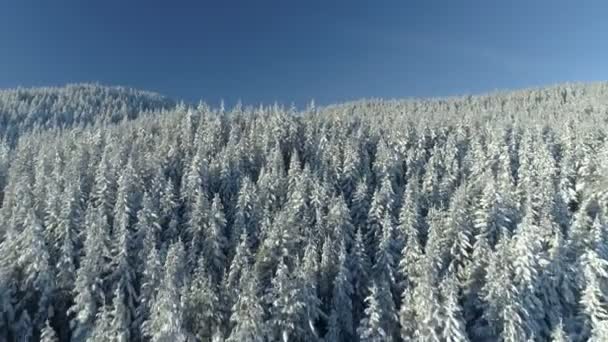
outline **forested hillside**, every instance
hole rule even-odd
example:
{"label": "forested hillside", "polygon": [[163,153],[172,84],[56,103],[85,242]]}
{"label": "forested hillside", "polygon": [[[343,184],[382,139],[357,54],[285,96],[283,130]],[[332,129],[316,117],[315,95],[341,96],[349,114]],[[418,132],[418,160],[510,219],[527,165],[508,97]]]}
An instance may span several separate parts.
{"label": "forested hillside", "polygon": [[104,87],[92,84],[75,84],[64,87],[24,88],[5,90],[0,90],[0,139],[14,143],[20,134],[34,130],[42,130],[66,128],[81,125],[89,125],[95,123],[112,123],[136,117],[142,113],[172,108],[174,105],[173,101],[154,93],[119,87]]}
{"label": "forested hillside", "polygon": [[[138,115],[137,110],[164,108],[163,98],[101,91],[94,101],[76,89],[42,111],[44,120],[33,119],[9,103],[30,103],[28,98],[47,99],[48,90],[0,92],[0,106],[21,135],[14,147],[9,140],[0,150],[0,341],[572,341],[608,341],[608,84],[576,85],[448,99],[395,101],[369,100],[299,111],[278,106],[221,108],[179,106],[151,115]],[[77,108],[83,119],[65,118],[54,108]],[[47,124],[71,129],[30,130]],[[113,120],[114,114],[133,120]]]}

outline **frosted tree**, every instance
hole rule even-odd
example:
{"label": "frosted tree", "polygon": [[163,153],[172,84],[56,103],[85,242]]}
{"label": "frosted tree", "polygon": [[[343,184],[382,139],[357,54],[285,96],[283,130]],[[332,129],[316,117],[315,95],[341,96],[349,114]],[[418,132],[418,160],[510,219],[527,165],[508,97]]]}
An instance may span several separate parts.
{"label": "frosted tree", "polygon": [[208,264],[209,273],[216,282],[223,277],[226,259],[225,250],[227,246],[227,240],[225,234],[226,221],[223,210],[223,207],[218,194],[216,194],[211,205],[210,216],[205,239],[204,257]]}
{"label": "frosted tree", "polygon": [[[62,208],[62,200],[63,180],[62,173],[63,159],[60,151],[56,151],[51,173],[46,178],[46,202],[44,206],[44,219],[45,233],[47,240],[54,243],[58,242],[60,233],[59,230],[60,219]],[[52,255],[56,260],[58,252],[57,251],[53,251]]]}
{"label": "frosted tree", "polygon": [[469,341],[466,330],[465,322],[462,315],[462,310],[458,301],[457,285],[454,279],[448,278],[443,285],[443,297],[445,298],[442,319],[443,323],[442,340],[450,342],[465,342]]}
{"label": "frosted tree", "polygon": [[269,334],[268,338],[272,340],[281,340],[285,342],[302,334],[304,330],[301,323],[305,321],[302,317],[305,312],[302,300],[301,288],[299,288],[297,279],[290,275],[286,264],[280,259],[275,276],[272,280],[271,288],[266,298],[266,302],[269,306],[269,317],[268,321],[269,327]]}
{"label": "frosted tree", "polygon": [[186,314],[184,318],[184,323],[195,336],[202,340],[207,340],[211,339],[215,330],[220,327],[222,322],[221,299],[219,293],[219,289],[215,286],[211,275],[206,271],[203,257],[200,258],[199,264],[194,274],[192,281],[186,290],[184,301],[184,311]]}
{"label": "frosted tree", "polygon": [[354,244],[350,254],[352,254],[350,267],[353,285],[353,319],[357,324],[363,316],[365,305],[364,301],[367,296],[370,283],[371,272],[372,266],[365,248],[363,234],[360,229],[357,229]]}
{"label": "frosted tree", "polygon": [[47,320],[43,329],[41,330],[40,335],[40,341],[43,342],[55,342],[59,341],[56,334],[54,330],[47,319]]}
{"label": "frosted tree", "polygon": [[236,211],[231,236],[233,246],[237,244],[237,239],[240,238],[242,233],[245,232],[252,245],[253,246],[257,245],[257,225],[259,218],[259,214],[257,211],[256,203],[255,186],[249,178],[250,177],[245,177],[241,182],[241,187],[239,191],[236,207]]}
{"label": "frosted tree", "polygon": [[204,194],[199,194],[195,199],[189,217],[186,228],[189,240],[188,264],[190,269],[194,269],[196,266],[202,251],[205,249],[206,239],[211,237],[208,234],[211,221],[210,205],[206,195]]}
{"label": "frosted tree", "polygon": [[73,316],[70,325],[72,329],[72,339],[76,341],[84,341],[92,329],[95,318],[99,308],[103,303],[105,296],[101,276],[105,276],[107,269],[106,263],[108,262],[110,252],[108,247],[107,222],[102,208],[94,209],[89,209],[87,215],[86,223],[88,228],[83,248],[84,254],[80,266],[77,271],[74,287],[74,304],[70,307],[69,311]]}
{"label": "frosted tree", "polygon": [[95,183],[92,194],[91,194],[94,205],[98,208],[102,208],[104,215],[109,218],[112,212],[116,200],[117,180],[115,175],[115,171],[112,165],[110,146],[106,146],[103,151],[101,159],[98,164],[95,176]]}
{"label": "frosted tree", "polygon": [[78,179],[71,183],[68,187],[65,200],[60,215],[60,221],[58,229],[59,245],[59,257],[57,263],[58,274],[57,275],[58,287],[64,291],[70,291],[75,279],[75,258],[77,254],[77,246],[79,242],[78,237],[78,229],[80,225],[80,187]]}
{"label": "frosted tree", "polygon": [[134,318],[136,314],[136,309],[135,304],[138,297],[135,287],[136,282],[135,265],[135,257],[133,249],[136,245],[133,229],[133,222],[137,205],[134,192],[135,173],[130,160],[119,179],[119,185],[116,204],[114,211],[113,238],[111,265],[112,270],[111,278],[116,288],[112,291],[122,291],[120,296],[114,295],[114,297],[124,299],[124,304],[126,308],[124,315],[121,319],[125,320],[125,325],[131,327]]}
{"label": "frosted tree", "polygon": [[31,207],[23,223],[23,229],[17,238],[17,245],[19,255],[16,262],[23,275],[22,282],[24,293],[17,305],[25,311],[30,309],[31,324],[37,331],[43,327],[44,323],[53,312],[52,301],[56,285],[55,278],[49,263],[49,255],[48,248],[44,239],[43,229],[33,209]]}
{"label": "frosted tree", "polygon": [[96,316],[95,324],[93,329],[89,333],[88,331],[89,336],[86,341],[99,342],[113,340],[114,336],[108,335],[112,328],[112,322],[111,309],[107,304],[103,304],[100,309]]}
{"label": "frosted tree", "polygon": [[[422,270],[422,275],[417,286],[413,289],[411,302],[405,302],[404,305],[409,305],[414,311],[416,326],[414,335],[416,340],[429,341],[440,341],[443,319],[441,316],[441,305],[437,289],[435,276],[430,264],[433,260],[429,257],[426,257],[421,268]],[[409,311],[402,312],[401,320],[411,315]],[[410,300],[405,292],[403,299]]]}
{"label": "frosted tree", "polygon": [[230,264],[226,279],[226,287],[231,297],[235,298],[238,294],[242,276],[246,269],[252,266],[253,262],[253,256],[251,250],[247,232],[243,231],[241,234],[240,242],[236,248],[235,256]]}
{"label": "frosted tree", "polygon": [[376,247],[382,235],[381,221],[388,215],[392,215],[394,196],[393,186],[389,178],[383,179],[380,187],[376,191],[373,196],[368,215],[367,227],[369,229],[366,236],[366,244],[372,248]]}
{"label": "frosted tree", "polygon": [[402,207],[399,214],[399,222],[398,229],[402,238],[402,247],[398,264],[399,278],[401,282],[400,287],[404,291],[411,294],[413,287],[418,281],[421,270],[419,269],[420,261],[423,257],[423,252],[421,244],[421,240],[422,220],[420,215],[417,190],[418,182],[416,178],[410,179],[404,192],[402,203]]}
{"label": "frosted tree", "polygon": [[136,309],[135,324],[136,327],[140,327],[140,333],[141,331],[141,325],[149,319],[151,308],[154,302],[155,297],[162,278],[162,265],[157,249],[153,245],[147,254],[141,278],[141,284],[139,294],[139,304]]}
{"label": "frosted tree", "polygon": [[398,217],[398,228],[399,235],[403,241],[399,241],[404,245],[411,243],[420,243],[420,235],[422,228],[422,220],[418,200],[419,197],[418,192],[418,179],[416,178],[409,179],[401,201],[402,205]]}
{"label": "frosted tree", "polygon": [[527,214],[512,239],[512,251],[511,251],[513,270],[513,276],[512,281],[516,289],[520,306],[515,306],[514,309],[520,310],[520,314],[525,325],[528,337],[536,336],[541,337],[548,335],[547,327],[543,321],[544,316],[542,303],[537,294],[539,291],[538,282],[540,270],[540,264],[544,262],[543,255],[540,251],[540,243],[541,239],[538,234],[538,228],[532,221]]}
{"label": "frosted tree", "polygon": [[361,321],[357,329],[357,333],[360,341],[367,342],[394,341],[396,316],[394,312],[394,304],[388,302],[387,297],[390,293],[386,286],[386,284],[379,286],[374,283],[370,288],[370,293],[366,300],[367,306],[365,310],[365,316]]}
{"label": "frosted tree", "polygon": [[306,180],[302,177],[298,177],[294,183],[293,188],[288,192],[287,201],[282,212],[284,216],[285,224],[284,229],[289,230],[287,231],[291,238],[289,242],[298,246],[303,246],[303,234],[308,233],[306,229],[310,221],[308,200],[307,185]]}
{"label": "frosted tree", "polygon": [[309,242],[305,249],[303,260],[298,265],[298,281],[301,285],[303,307],[305,311],[303,318],[304,320],[301,324],[305,327],[304,338],[314,340],[319,338],[316,324],[319,319],[325,316],[321,309],[321,301],[317,293],[319,277],[319,270],[318,251],[316,246],[313,242]]}
{"label": "frosted tree", "polygon": [[459,275],[459,279],[465,279],[466,275],[464,269],[470,261],[470,255],[472,251],[472,230],[472,226],[469,213],[468,201],[465,184],[456,190],[451,201],[446,223],[449,231],[448,238],[454,242],[449,251],[449,256],[448,272]]}
{"label": "frosted tree", "polygon": [[574,272],[571,268],[569,260],[571,256],[570,249],[560,229],[555,231],[547,254],[548,262],[541,285],[544,294],[543,298],[545,310],[545,315],[554,328],[559,325],[563,328],[567,330],[571,328],[569,324],[565,325],[561,322],[575,322],[574,315],[578,306],[577,297],[578,291],[576,282],[577,272]]}
{"label": "frosted tree", "polygon": [[233,326],[227,340],[231,342],[261,342],[266,341],[267,329],[264,319],[264,311],[259,294],[259,284],[253,272],[249,269],[245,269],[241,276],[241,281],[243,288],[232,308],[232,314],[229,320]]}
{"label": "frosted tree", "polygon": [[330,301],[333,281],[334,281],[337,270],[335,261],[336,261],[338,257],[336,247],[336,242],[328,235],[324,239],[321,251],[321,259],[319,267],[319,294],[320,298],[325,305],[324,306],[325,311],[328,311],[326,306]]}
{"label": "frosted tree", "polygon": [[562,322],[560,321],[553,329],[550,338],[551,338],[551,342],[567,342],[571,341],[570,337],[568,336],[564,330],[564,327]]}
{"label": "frosted tree", "polygon": [[343,239],[348,249],[352,246],[354,238],[354,228],[351,222],[350,212],[346,203],[342,197],[339,197],[331,201],[333,202],[329,207],[325,222],[327,229],[331,231],[336,239]]}
{"label": "frosted tree", "polygon": [[331,302],[331,308],[329,317],[328,330],[326,336],[326,340],[337,341],[348,341],[353,339],[355,331],[353,326],[352,305],[352,295],[353,291],[352,284],[352,277],[350,273],[348,256],[345,245],[345,241],[340,244],[340,250],[338,258],[338,267],[336,277],[333,284],[333,294]]}
{"label": "frosted tree", "polygon": [[157,248],[158,239],[161,234],[160,216],[159,209],[156,202],[152,197],[155,196],[147,191],[143,196],[141,208],[137,214],[137,222],[135,226],[135,234],[136,232],[135,244],[139,250],[137,254],[138,258],[138,262],[145,263],[148,256],[152,249]]}
{"label": "frosted tree", "polygon": [[130,340],[131,320],[131,314],[125,302],[125,294],[120,285],[120,283],[114,293],[112,304],[112,309],[110,313],[111,319],[109,329],[105,332],[107,337],[111,340],[116,341],[125,342]]}
{"label": "frosted tree", "polygon": [[398,296],[397,276],[396,267],[397,262],[399,259],[399,253],[396,240],[392,218],[387,212],[381,223],[382,234],[375,256],[375,263],[373,269],[374,279],[382,284],[388,284],[388,290],[394,292],[394,295]]}
{"label": "frosted tree", "polygon": [[358,182],[355,190],[353,196],[352,194],[351,208],[350,212],[352,216],[352,221],[355,227],[359,228],[366,223],[367,219],[367,214],[369,211],[369,201],[368,186],[365,178],[361,178]]}
{"label": "frosted tree", "polygon": [[581,296],[580,301],[584,314],[589,318],[584,326],[585,330],[581,332],[581,336],[589,335],[589,340],[594,341],[600,341],[608,338],[608,312],[606,309],[605,279],[608,278],[608,262],[604,259],[600,258],[594,251],[591,250],[586,252],[582,259],[583,266],[584,286]]}
{"label": "frosted tree", "polygon": [[406,287],[403,292],[401,299],[401,305],[399,311],[400,333],[401,339],[407,342],[412,341],[416,341],[416,333],[417,329],[416,314],[414,297],[414,292],[412,288]]}
{"label": "frosted tree", "polygon": [[342,167],[340,175],[340,185],[346,199],[351,199],[353,194],[356,190],[358,180],[360,176],[360,166],[361,162],[360,159],[358,142],[351,138],[344,147]]}
{"label": "frosted tree", "polygon": [[209,162],[205,156],[205,150],[199,145],[194,155],[190,164],[187,168],[180,193],[189,210],[193,210],[194,204],[199,196],[204,195],[205,193],[203,186],[208,186],[210,177],[208,167]]}
{"label": "frosted tree", "polygon": [[151,307],[150,319],[143,323],[143,335],[155,342],[182,342],[186,340],[186,334],[183,328],[183,313],[181,305],[180,292],[183,275],[180,270],[183,266],[184,259],[183,252],[183,246],[180,241],[172,244],[168,251],[164,266],[165,272],[155,299]]}

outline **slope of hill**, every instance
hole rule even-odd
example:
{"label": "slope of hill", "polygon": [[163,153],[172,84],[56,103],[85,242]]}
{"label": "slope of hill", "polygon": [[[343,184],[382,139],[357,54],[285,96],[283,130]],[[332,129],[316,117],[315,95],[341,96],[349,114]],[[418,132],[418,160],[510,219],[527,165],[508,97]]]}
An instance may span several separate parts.
{"label": "slope of hill", "polygon": [[577,85],[450,99],[394,101],[369,100],[299,111],[278,106],[221,110],[201,105],[193,109],[179,106],[163,111],[161,115],[143,115],[111,124],[99,119],[61,131],[34,130],[22,135],[13,149],[0,147],[0,340],[104,341],[108,340],[213,341],[605,341],[608,329],[608,193],[607,84]]}
{"label": "slope of hill", "polygon": [[175,105],[173,101],[155,93],[120,87],[105,87],[93,84],[75,84],[62,87],[28,88],[20,88],[0,91],[0,138],[5,138],[12,142],[20,135],[35,129],[69,128],[73,126],[84,125],[89,125],[96,122],[116,122],[125,118],[130,119],[135,118],[141,113],[171,108]]}

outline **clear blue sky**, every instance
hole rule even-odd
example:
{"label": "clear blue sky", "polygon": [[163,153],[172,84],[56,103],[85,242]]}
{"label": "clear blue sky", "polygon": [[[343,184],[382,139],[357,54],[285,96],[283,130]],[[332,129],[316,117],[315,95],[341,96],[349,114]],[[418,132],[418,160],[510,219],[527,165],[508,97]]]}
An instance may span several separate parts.
{"label": "clear blue sky", "polygon": [[110,85],[125,85],[153,90],[167,95],[192,101],[202,98],[214,104],[221,98],[232,104],[237,98],[248,104],[275,102],[303,104],[312,98],[323,104],[363,97],[420,97],[453,95],[552,84],[567,81],[608,80],[608,1],[521,1],[435,1],[410,1],[308,0],[304,1],[106,0],[1,0],[0,8],[0,87],[60,85],[70,82],[97,82]]}

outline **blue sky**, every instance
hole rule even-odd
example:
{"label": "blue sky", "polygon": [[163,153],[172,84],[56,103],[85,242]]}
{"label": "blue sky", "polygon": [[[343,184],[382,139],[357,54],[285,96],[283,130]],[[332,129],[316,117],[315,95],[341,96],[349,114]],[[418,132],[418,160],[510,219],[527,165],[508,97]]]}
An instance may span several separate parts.
{"label": "blue sky", "polygon": [[110,85],[125,85],[147,89],[190,101],[202,99],[215,104],[222,98],[230,104],[239,99],[248,104],[275,102],[302,105],[312,99],[324,104],[365,97],[423,97],[456,95],[552,84],[568,81],[608,80],[608,1],[489,1],[473,0],[453,1],[410,1],[310,0],[306,1],[104,0],[1,0],[0,5],[0,87],[59,85],[71,82],[97,82]]}

